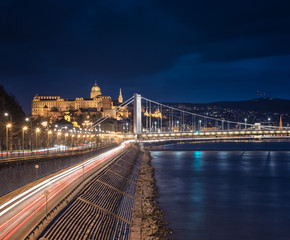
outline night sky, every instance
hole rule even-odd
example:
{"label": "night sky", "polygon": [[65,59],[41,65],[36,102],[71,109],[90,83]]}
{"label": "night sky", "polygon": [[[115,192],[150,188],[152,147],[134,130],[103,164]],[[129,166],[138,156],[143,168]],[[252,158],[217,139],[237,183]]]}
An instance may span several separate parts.
{"label": "night sky", "polygon": [[96,79],[104,95],[110,95],[116,100],[120,86],[126,99],[136,92],[154,100],[172,102],[208,102],[220,100],[243,100],[255,98],[257,89],[268,97],[290,98],[290,1],[257,1],[253,0],[231,1],[134,0],[104,0],[100,1],[46,0],[29,1],[17,0],[1,0],[0,5],[0,60],[0,82],[8,92],[15,95],[26,112],[30,112],[31,100],[35,94],[61,96],[66,98],[89,97],[90,90]]}

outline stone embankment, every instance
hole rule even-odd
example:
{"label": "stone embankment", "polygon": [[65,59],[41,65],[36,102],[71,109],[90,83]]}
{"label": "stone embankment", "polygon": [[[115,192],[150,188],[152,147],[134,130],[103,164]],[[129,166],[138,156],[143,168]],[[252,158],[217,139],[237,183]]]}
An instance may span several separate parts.
{"label": "stone embankment", "polygon": [[154,177],[154,169],[151,164],[151,157],[149,152],[145,152],[143,156],[142,163],[139,175],[135,197],[135,203],[133,213],[133,218],[130,235],[130,240],[137,240],[142,239],[146,240],[161,239],[168,239],[168,235],[172,233],[166,226],[167,224],[163,218],[163,212],[158,205],[158,203],[155,199],[157,196],[157,190]]}

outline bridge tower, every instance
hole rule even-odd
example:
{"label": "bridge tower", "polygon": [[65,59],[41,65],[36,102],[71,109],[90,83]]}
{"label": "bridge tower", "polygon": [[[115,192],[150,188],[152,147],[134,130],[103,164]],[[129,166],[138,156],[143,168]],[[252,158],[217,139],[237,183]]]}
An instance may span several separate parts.
{"label": "bridge tower", "polygon": [[134,94],[134,133],[137,134],[141,134],[142,132],[142,123],[141,104],[141,95],[139,94]]}

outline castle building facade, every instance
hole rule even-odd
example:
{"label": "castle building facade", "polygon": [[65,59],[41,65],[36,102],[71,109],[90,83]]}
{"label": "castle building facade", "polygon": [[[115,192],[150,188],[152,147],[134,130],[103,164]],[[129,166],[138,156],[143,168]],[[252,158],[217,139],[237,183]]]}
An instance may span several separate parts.
{"label": "castle building facade", "polygon": [[[33,98],[32,105],[32,116],[51,117],[59,116],[63,116],[65,112],[78,111],[81,109],[94,109],[94,111],[99,112],[103,116],[107,116],[115,108],[114,103],[110,96],[102,96],[102,94],[99,86],[95,83],[91,90],[90,98],[84,98],[80,97],[73,99],[65,99],[58,96],[38,96],[38,95]],[[124,101],[120,90],[119,100]],[[124,117],[127,115],[123,113]]]}

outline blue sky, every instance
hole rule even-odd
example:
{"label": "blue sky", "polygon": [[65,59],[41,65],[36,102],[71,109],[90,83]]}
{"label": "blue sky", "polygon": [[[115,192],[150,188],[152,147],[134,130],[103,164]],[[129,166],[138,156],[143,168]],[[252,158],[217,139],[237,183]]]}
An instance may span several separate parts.
{"label": "blue sky", "polygon": [[28,113],[32,99],[35,94],[46,95],[59,95],[65,97],[87,97],[96,79],[104,94],[117,98],[119,88],[123,88],[124,98],[130,97],[135,91],[158,101],[179,102],[209,102],[223,100],[241,100],[255,98],[257,89],[270,97],[289,98],[290,82],[290,27],[290,4],[286,1],[175,1],[171,0],[121,1],[113,0],[91,1],[30,1],[10,0],[0,2],[0,28],[1,32],[0,45],[0,82],[10,94],[14,94]]}

